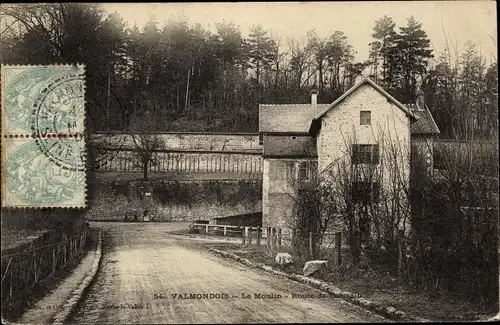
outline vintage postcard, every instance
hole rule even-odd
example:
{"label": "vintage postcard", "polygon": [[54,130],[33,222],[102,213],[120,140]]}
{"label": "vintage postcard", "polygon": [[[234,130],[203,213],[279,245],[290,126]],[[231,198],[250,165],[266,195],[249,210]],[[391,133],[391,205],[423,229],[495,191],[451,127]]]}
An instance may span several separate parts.
{"label": "vintage postcard", "polygon": [[31,208],[54,207],[85,207],[86,183],[84,132],[85,112],[84,66],[66,66],[60,65],[48,66],[34,65],[30,66],[12,65],[1,65],[2,93],[2,207],[27,207]]}
{"label": "vintage postcard", "polygon": [[489,1],[347,1],[338,2],[88,3],[2,4],[0,9],[2,165],[1,269],[2,321],[15,324],[128,324],[331,323],[491,321],[499,318],[499,236],[498,81],[496,2]]}

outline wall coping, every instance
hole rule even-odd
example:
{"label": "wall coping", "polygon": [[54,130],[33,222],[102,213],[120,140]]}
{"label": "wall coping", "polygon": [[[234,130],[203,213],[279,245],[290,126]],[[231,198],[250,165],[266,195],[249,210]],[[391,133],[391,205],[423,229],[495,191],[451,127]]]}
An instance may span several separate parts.
{"label": "wall coping", "polygon": [[[253,133],[227,132],[212,132],[190,131],[179,132],[171,131],[159,131],[157,132],[151,132],[151,134],[169,134],[173,135],[177,134],[182,135],[208,135],[208,136],[212,135],[245,136],[259,136],[258,132]],[[126,131],[111,130],[109,131],[97,131],[91,132],[91,135],[96,134],[131,134],[135,132],[124,130]]]}
{"label": "wall coping", "polygon": [[[152,152],[176,153],[189,153],[200,154],[204,153],[209,154],[237,154],[242,155],[240,154],[253,155],[262,155],[262,149],[258,148],[259,149],[235,150],[227,150],[223,151],[219,150],[207,150],[185,149],[156,149]],[[98,147],[102,150],[112,151],[129,152],[134,152],[138,150],[132,148],[120,148]]]}

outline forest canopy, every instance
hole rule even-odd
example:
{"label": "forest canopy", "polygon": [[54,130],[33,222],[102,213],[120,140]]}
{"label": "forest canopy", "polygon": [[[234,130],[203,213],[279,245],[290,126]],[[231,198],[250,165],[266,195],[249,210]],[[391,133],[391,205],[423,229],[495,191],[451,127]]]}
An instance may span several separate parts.
{"label": "forest canopy", "polygon": [[151,20],[142,28],[127,25],[118,13],[108,14],[97,4],[34,4],[2,5],[1,16],[0,60],[3,64],[82,63],[87,67],[87,95],[88,125],[93,130],[122,130],[130,127],[131,118],[153,113],[163,131],[258,132],[258,103],[307,103],[311,88],[319,89],[319,103],[330,103],[356,82],[361,75],[369,76],[403,103],[414,103],[418,97],[424,98],[445,138],[492,137],[498,128],[498,90],[497,61],[488,65],[472,42],[463,53],[452,57],[450,53],[456,50],[447,48],[444,53],[435,53],[430,47],[430,41],[422,25],[413,17],[408,17],[406,25],[397,27],[391,17],[384,16],[375,22],[372,34],[373,41],[366,45],[371,51],[366,62],[355,62],[355,51],[343,31],[336,31],[327,37],[319,37],[314,30],[307,32],[305,41],[272,37],[266,27],[255,24],[247,35],[243,35],[238,26],[230,22],[217,22],[214,33],[197,24],[191,25],[185,21],[172,19],[162,22]]}

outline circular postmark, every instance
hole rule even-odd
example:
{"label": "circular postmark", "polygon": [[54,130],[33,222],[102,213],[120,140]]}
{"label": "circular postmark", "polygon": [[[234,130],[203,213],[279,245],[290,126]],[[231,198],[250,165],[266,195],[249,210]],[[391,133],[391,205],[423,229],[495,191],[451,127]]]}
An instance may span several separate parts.
{"label": "circular postmark", "polygon": [[17,148],[11,153],[6,163],[7,191],[21,201],[30,204],[55,204],[70,201],[78,194],[84,192],[85,180],[85,173],[81,171],[70,170],[62,168],[53,163],[53,161],[40,151],[35,141],[28,141]]}
{"label": "circular postmark", "polygon": [[10,80],[6,86],[5,91],[4,105],[7,118],[16,127],[24,131],[29,132],[31,129],[31,121],[34,101],[35,102],[44,86],[54,77],[64,71],[59,68],[51,67],[35,67],[37,68],[28,69],[18,74]]}
{"label": "circular postmark", "polygon": [[84,111],[84,95],[83,76],[80,74],[70,74],[54,79],[50,82],[41,90],[40,95],[34,103],[32,126],[36,143],[40,151],[45,154],[48,158],[58,166],[64,169],[76,171],[85,169],[83,133]]}
{"label": "circular postmark", "polygon": [[59,133],[67,135],[78,133],[83,133],[84,113],[84,78],[82,74],[75,74],[71,73],[54,79],[46,83],[33,105],[33,114],[31,130],[36,137],[43,137],[49,134],[55,134]]}
{"label": "circular postmark", "polygon": [[35,138],[35,142],[38,151],[44,154],[55,165],[63,169],[73,171],[85,171],[85,151],[84,142],[81,137],[43,137],[39,138]]}

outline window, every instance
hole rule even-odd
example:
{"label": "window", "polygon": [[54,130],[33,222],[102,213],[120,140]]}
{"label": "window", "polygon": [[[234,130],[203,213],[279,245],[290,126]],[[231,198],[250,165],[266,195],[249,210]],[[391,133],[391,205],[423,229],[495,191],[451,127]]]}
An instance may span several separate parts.
{"label": "window", "polygon": [[307,163],[305,162],[300,162],[299,165],[299,174],[298,176],[299,180],[305,180],[309,179],[309,167]]}
{"label": "window", "polygon": [[285,179],[290,181],[295,179],[296,176],[294,174],[295,170],[295,166],[294,162],[286,162],[286,174]]}
{"label": "window", "polygon": [[379,145],[356,144],[357,145],[352,145],[352,158],[353,164],[379,164]]}
{"label": "window", "polygon": [[352,198],[354,202],[378,202],[380,193],[380,184],[377,182],[352,182]]}
{"label": "window", "polygon": [[371,111],[360,111],[360,124],[363,125],[371,125]]}

